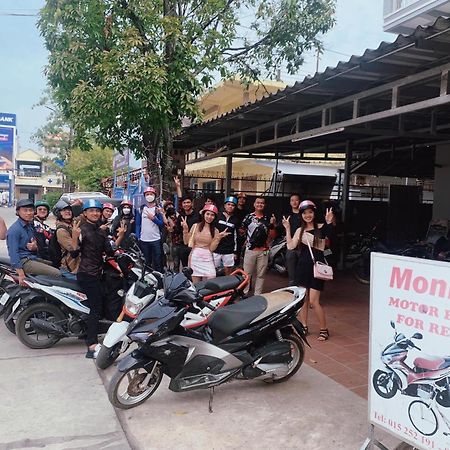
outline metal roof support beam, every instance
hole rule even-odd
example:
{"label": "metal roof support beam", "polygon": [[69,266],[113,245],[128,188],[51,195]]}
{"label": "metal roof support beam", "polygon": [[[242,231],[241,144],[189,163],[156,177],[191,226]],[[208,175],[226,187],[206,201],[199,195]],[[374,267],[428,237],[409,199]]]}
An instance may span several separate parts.
{"label": "metal roof support beam", "polygon": [[345,264],[344,258],[346,246],[346,227],[347,225],[346,220],[349,216],[349,200],[350,184],[351,166],[353,155],[353,141],[349,140],[346,143],[345,156],[346,156],[344,172],[343,176],[342,217],[342,221],[344,225],[344,231],[343,238],[341,241],[341,248],[339,265],[342,270]]}
{"label": "metal roof support beam", "polygon": [[448,94],[448,86],[449,72],[450,71],[446,70],[441,73],[441,74],[440,95],[442,96]]}
{"label": "metal roof support beam", "polygon": [[[230,138],[242,138],[243,135],[250,135],[258,130],[260,131],[271,127],[277,124],[279,125],[295,119],[297,123],[302,118],[321,113],[324,110],[348,104],[353,105],[353,111],[355,111],[355,100],[359,102],[364,99],[380,94],[388,92],[398,88],[437,76],[449,71],[450,67],[450,62],[441,66],[430,69],[356,94],[293,114],[271,121],[259,126],[251,128],[232,134]],[[339,124],[335,124],[321,127],[320,132],[324,131],[328,128],[333,127],[351,126],[385,118],[392,116],[443,104],[448,103],[448,94],[431,99],[406,105],[392,109],[371,114],[364,116],[360,116],[359,110],[357,117]],[[249,146],[242,146],[241,149],[246,149],[250,150],[262,146],[268,146],[287,141],[290,139],[302,138],[301,133],[297,131],[294,135],[281,137],[276,140],[272,139],[267,141],[261,142],[255,147],[255,143]],[[224,138],[220,138],[203,144],[204,147],[210,147],[219,142],[222,142]],[[312,130],[303,133],[311,134]],[[185,151],[192,151],[195,149],[189,149]]]}

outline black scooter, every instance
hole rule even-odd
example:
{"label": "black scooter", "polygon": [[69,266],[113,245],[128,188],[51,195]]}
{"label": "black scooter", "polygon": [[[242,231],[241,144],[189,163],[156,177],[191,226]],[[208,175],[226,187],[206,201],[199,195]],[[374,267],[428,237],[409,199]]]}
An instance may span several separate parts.
{"label": "black scooter", "polygon": [[304,358],[304,343],[308,344],[306,340],[303,326],[296,317],[304,302],[305,289],[294,287],[285,288],[267,294],[255,296],[215,311],[201,331],[188,330],[180,326],[187,310],[195,303],[203,307],[213,308],[199,298],[197,291],[190,280],[182,273],[165,275],[165,295],[145,309],[129,326],[127,333],[130,339],[141,345],[119,363],[109,385],[108,393],[111,404],[122,409],[129,409],[146,401],[156,391],[165,373],[171,380],[169,387],[174,392],[211,388],[233,379],[259,379],[266,382],[278,383],[289,379],[300,369]]}

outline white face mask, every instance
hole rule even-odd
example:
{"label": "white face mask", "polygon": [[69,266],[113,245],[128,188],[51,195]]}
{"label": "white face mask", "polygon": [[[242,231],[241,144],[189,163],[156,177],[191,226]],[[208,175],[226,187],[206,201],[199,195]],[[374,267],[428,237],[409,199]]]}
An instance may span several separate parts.
{"label": "white face mask", "polygon": [[151,194],[150,195],[146,195],[145,198],[147,202],[151,203],[155,201],[155,195]]}
{"label": "white face mask", "polygon": [[131,210],[130,208],[123,208],[123,214],[127,215],[130,214]]}

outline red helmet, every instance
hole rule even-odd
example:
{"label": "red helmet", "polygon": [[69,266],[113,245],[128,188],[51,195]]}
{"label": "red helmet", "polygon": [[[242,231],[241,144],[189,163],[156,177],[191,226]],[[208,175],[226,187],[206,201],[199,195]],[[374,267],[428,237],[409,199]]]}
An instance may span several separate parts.
{"label": "red helmet", "polygon": [[103,204],[103,208],[101,209],[109,209],[113,211],[115,210],[115,206],[112,204],[108,202],[107,202]]}
{"label": "red helmet", "polygon": [[156,195],[156,189],[153,187],[146,187],[144,191],[144,195],[150,193],[152,193]]}
{"label": "red helmet", "polygon": [[302,212],[308,209],[312,209],[314,211],[316,210],[316,206],[312,201],[308,200],[305,200],[300,203],[299,208],[300,212]]}
{"label": "red helmet", "polygon": [[206,211],[210,211],[217,215],[218,215],[218,209],[215,205],[211,204],[207,204],[209,205],[205,205],[203,209],[199,212],[202,214],[206,212]]}
{"label": "red helmet", "polygon": [[122,207],[126,205],[130,206],[131,207],[133,206],[132,202],[128,200],[123,200],[121,203],[121,205]]}

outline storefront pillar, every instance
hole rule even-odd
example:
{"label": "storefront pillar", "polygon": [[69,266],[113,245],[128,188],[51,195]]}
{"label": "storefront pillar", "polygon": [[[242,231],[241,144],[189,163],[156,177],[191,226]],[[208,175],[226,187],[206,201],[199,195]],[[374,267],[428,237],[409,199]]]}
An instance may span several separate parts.
{"label": "storefront pillar", "polygon": [[346,151],[345,164],[343,176],[343,186],[342,191],[341,212],[342,210],[341,218],[343,225],[343,234],[341,242],[340,253],[339,268],[344,270],[345,266],[345,260],[346,238],[347,223],[350,218],[349,213],[349,203],[351,167],[353,150],[353,141],[349,140],[346,143]]}
{"label": "storefront pillar", "polygon": [[435,169],[433,203],[433,219],[443,219],[450,220],[450,194],[449,196],[450,188],[450,144],[445,144],[436,146]]}
{"label": "storefront pillar", "polygon": [[232,156],[231,154],[226,156],[226,176],[225,197],[227,197],[231,195],[231,188],[232,168]]}

